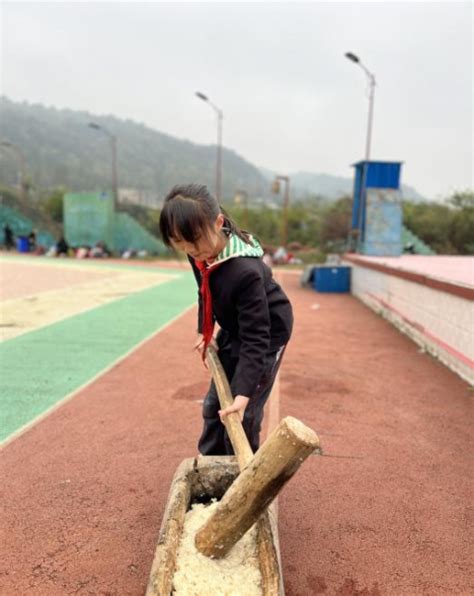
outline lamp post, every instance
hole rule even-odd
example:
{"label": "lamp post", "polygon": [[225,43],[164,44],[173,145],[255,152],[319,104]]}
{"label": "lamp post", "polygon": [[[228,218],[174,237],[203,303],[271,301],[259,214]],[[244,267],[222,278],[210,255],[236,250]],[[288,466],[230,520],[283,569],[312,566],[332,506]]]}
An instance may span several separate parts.
{"label": "lamp post", "polygon": [[26,162],[25,157],[21,149],[17,146],[9,141],[5,140],[0,142],[0,146],[6,149],[14,154],[17,160],[18,164],[18,171],[17,176],[21,199],[27,200],[26,166]]}
{"label": "lamp post", "polygon": [[217,148],[216,171],[216,186],[215,191],[217,200],[220,204],[221,198],[222,174],[222,147],[223,125],[223,112],[220,108],[210,101],[206,95],[200,92],[196,92],[195,95],[200,99],[209,104],[216,113],[217,117]]}
{"label": "lamp post", "polygon": [[111,163],[112,185],[113,203],[113,207],[114,213],[117,209],[118,203],[118,195],[117,172],[117,140],[115,135],[114,135],[104,127],[97,124],[91,121],[88,126],[93,129],[103,133],[109,138],[111,146]]}
{"label": "lamp post", "polygon": [[277,175],[272,184],[272,189],[275,194],[278,194],[280,190],[280,181],[283,181],[285,183],[285,187],[283,201],[282,223],[281,234],[281,245],[286,248],[288,241],[288,218],[289,196],[289,192],[290,180],[288,176]]}
{"label": "lamp post", "polygon": [[345,57],[361,67],[364,71],[368,79],[369,85],[369,102],[368,119],[366,139],[365,158],[361,183],[361,190],[357,216],[357,220],[358,240],[359,244],[363,241],[362,232],[362,217],[366,186],[367,182],[368,164],[370,158],[373,114],[375,86],[376,84],[375,75],[369,71],[356,55],[350,52],[346,52]]}

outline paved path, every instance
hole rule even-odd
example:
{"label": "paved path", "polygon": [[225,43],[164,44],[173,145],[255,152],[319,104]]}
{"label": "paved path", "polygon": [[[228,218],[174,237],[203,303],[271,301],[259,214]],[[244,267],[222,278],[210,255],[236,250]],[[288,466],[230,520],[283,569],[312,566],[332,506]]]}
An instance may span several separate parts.
{"label": "paved path", "polygon": [[[296,328],[281,374],[280,415],[296,415],[319,432],[325,453],[331,457],[312,457],[283,491],[280,500],[280,539],[287,596],[311,596],[315,594],[363,595],[470,594],[467,525],[470,471],[469,432],[472,425],[472,391],[458,378],[350,296],[323,295],[299,288],[296,275],[284,275],[284,284],[295,304]],[[200,428],[200,403],[207,384],[207,373],[190,349],[194,338],[195,310],[183,315],[37,425],[5,447],[1,453],[2,503],[0,550],[0,593],[8,595],[115,594],[141,595],[144,591],[171,478],[180,460],[193,455]]]}
{"label": "paved path", "polygon": [[473,392],[468,385],[441,364],[419,350],[418,346],[351,296],[320,294],[298,288],[297,279],[286,277],[286,286],[297,308],[296,330],[287,354],[281,382],[281,414],[298,416],[319,432],[324,451],[336,457],[315,457],[284,491],[280,503],[280,535],[284,573],[289,596],[309,596],[320,593],[346,595],[466,595],[474,593],[472,568],[469,563],[469,518],[472,513],[472,460]]}

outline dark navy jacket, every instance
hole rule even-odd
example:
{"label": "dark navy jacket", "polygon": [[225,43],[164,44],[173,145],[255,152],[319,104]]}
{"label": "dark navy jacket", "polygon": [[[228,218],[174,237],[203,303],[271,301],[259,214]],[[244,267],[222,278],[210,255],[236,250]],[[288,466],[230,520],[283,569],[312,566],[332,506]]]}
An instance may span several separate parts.
{"label": "dark navy jacket", "polygon": [[[249,397],[253,394],[263,373],[265,357],[286,344],[290,338],[293,324],[292,308],[287,296],[273,278],[271,269],[263,263],[262,258],[250,257],[235,257],[223,262],[212,271],[209,283],[211,292],[214,318],[227,335],[232,344],[232,352],[238,360],[236,371],[231,382],[233,396],[240,394]],[[201,275],[192,258],[188,257],[200,287]],[[199,307],[198,332],[202,333],[202,304],[199,298]]]}

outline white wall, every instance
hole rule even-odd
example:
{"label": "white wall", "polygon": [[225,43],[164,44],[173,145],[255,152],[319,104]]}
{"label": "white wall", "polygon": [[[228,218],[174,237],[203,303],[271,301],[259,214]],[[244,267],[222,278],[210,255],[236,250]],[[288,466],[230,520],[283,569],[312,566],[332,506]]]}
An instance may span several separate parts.
{"label": "white wall", "polygon": [[375,311],[381,314],[472,385],[474,384],[474,302],[452,294],[381,272],[350,263],[352,267],[352,293]]}

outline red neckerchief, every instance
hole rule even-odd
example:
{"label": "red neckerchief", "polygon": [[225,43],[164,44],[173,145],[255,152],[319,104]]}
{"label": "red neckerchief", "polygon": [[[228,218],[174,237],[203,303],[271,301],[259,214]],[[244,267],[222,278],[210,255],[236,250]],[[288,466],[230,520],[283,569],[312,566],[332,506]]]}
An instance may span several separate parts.
{"label": "red neckerchief", "polygon": [[210,268],[207,267],[205,262],[194,260],[195,264],[201,273],[201,281],[200,292],[202,300],[203,309],[202,310],[202,331],[204,342],[204,347],[202,353],[203,362],[205,362],[207,347],[211,341],[213,336],[214,325],[212,305],[212,297],[209,284],[209,279],[210,275],[220,264],[216,264]]}

